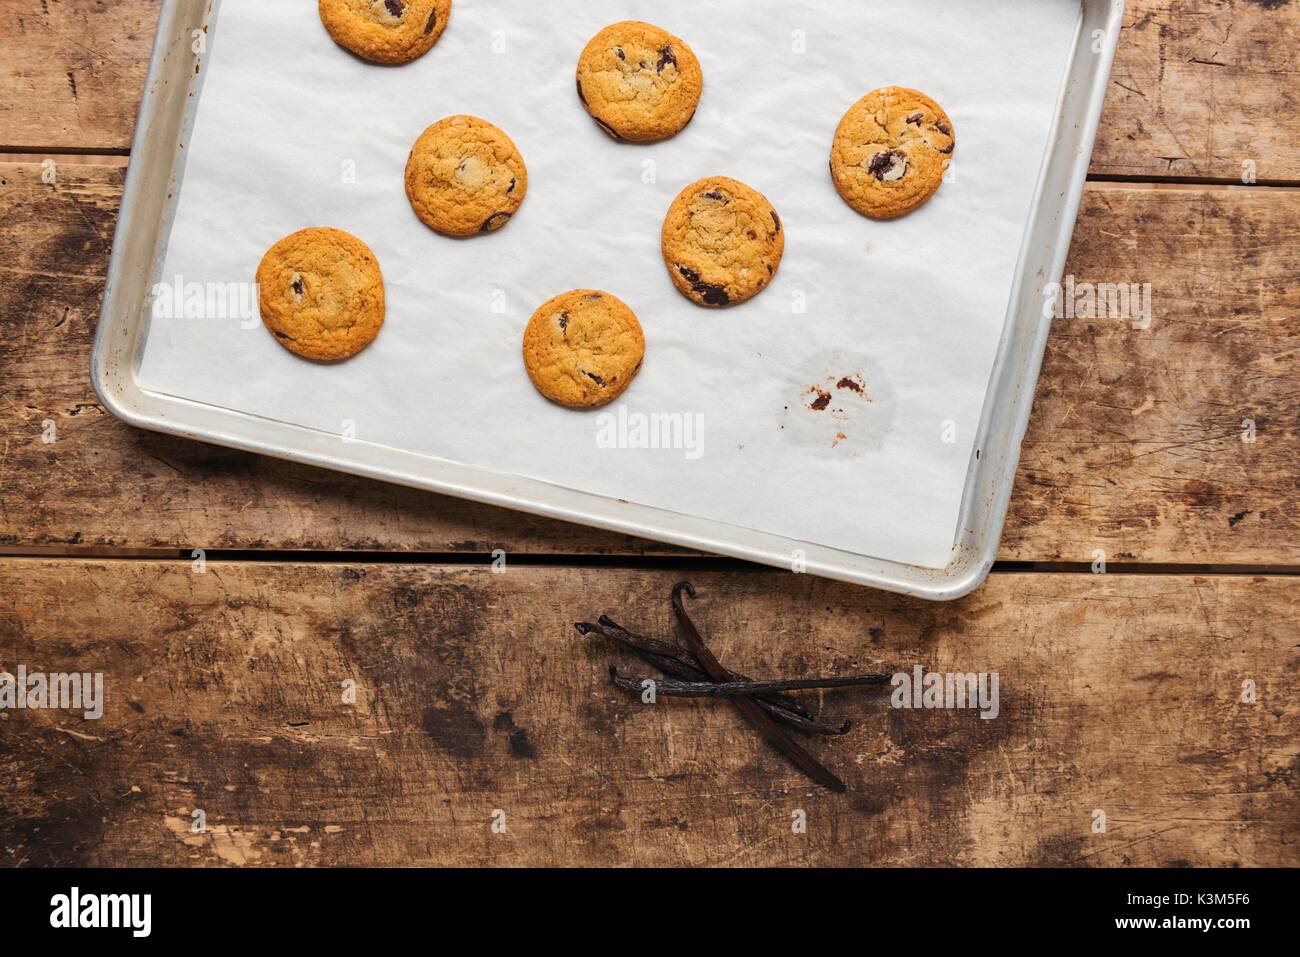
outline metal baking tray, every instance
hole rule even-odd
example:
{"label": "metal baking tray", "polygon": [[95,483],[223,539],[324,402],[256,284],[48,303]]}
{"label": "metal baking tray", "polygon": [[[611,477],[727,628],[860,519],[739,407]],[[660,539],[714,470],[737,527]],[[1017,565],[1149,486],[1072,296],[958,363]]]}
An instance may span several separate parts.
{"label": "metal baking tray", "polygon": [[983,582],[994,563],[1051,322],[1046,293],[1062,277],[1123,18],[1123,0],[1081,0],[1077,28],[1019,258],[1013,289],[965,490],[952,561],[945,569],[930,569],[883,560],[388,447],[358,442],[342,444],[335,435],[143,389],[137,374],[148,329],[151,291],[158,277],[182,182],[186,136],[197,110],[202,77],[192,44],[212,13],[213,0],[164,0],[133,145],[92,360],[92,382],[105,407],[134,426],[760,563],[789,568],[792,555],[799,554],[806,573],[939,601],[966,596]]}

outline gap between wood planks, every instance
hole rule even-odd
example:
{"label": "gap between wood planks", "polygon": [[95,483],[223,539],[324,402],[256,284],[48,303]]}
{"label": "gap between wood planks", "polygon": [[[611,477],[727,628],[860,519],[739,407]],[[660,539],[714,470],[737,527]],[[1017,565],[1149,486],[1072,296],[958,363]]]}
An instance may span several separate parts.
{"label": "gap between wood planks", "polygon": [[1253,189],[1294,190],[1300,188],[1300,180],[1259,180],[1253,183],[1244,183],[1237,179],[1229,178],[1183,176],[1172,176],[1155,179],[1150,177],[1115,174],[1089,174],[1085,180],[1090,184],[1100,186],[1113,185],[1126,188],[1133,187],[1141,187],[1157,189],[1165,188],[1212,189],[1216,188],[1249,190]]}
{"label": "gap between wood planks", "polygon": [[48,159],[60,164],[77,165],[101,165],[117,167],[126,167],[129,161],[129,151],[108,149],[90,148],[81,151],[68,147],[56,147],[49,149],[27,146],[0,146],[0,161],[19,163],[40,163]]}
{"label": "gap between wood planks", "polygon": [[[438,552],[206,549],[123,549],[108,547],[17,546],[0,549],[0,560],[27,559],[55,559],[73,561],[193,561],[200,550],[207,563],[306,564],[346,564],[485,567],[494,563],[492,552]],[[721,556],[609,555],[506,552],[509,564],[530,567],[613,568],[672,571],[740,571],[758,573],[785,574],[785,569]],[[1106,574],[1135,575],[1250,576],[1287,577],[1300,576],[1300,566],[1283,564],[1106,563]],[[1089,562],[1052,562],[1004,561],[996,562],[991,573],[1094,574]]]}

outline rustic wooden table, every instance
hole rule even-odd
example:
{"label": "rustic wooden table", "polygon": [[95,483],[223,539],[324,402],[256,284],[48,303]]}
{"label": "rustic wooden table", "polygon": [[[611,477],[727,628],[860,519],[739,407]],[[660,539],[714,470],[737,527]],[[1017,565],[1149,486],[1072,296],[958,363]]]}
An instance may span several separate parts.
{"label": "rustic wooden table", "polygon": [[[1132,0],[1068,270],[1081,280],[1152,284],[1154,321],[1145,332],[1113,319],[1056,322],[1001,550],[1002,564],[973,598],[941,606],[693,555],[675,549],[133,430],[105,413],[88,383],[89,354],[159,0],[0,0],[0,550],[0,668],[105,672],[108,704],[99,722],[60,711],[0,712],[0,862],[7,864],[770,864],[1297,865],[1300,861],[1298,645],[1297,348],[1300,331],[1300,1]],[[693,701],[647,709],[610,686],[604,669],[620,655],[579,639],[571,622],[602,612],[668,634],[667,588],[686,575],[700,587],[699,617],[724,661],[759,675],[819,672],[898,664],[1000,672],[1002,715],[891,710],[880,695],[828,694],[825,702],[857,722],[848,736],[812,747],[850,783],[845,797],[817,790],[753,736],[731,709]],[[492,549],[509,553],[506,574],[489,571]],[[339,700],[346,679],[357,682],[356,705]],[[42,182],[43,160],[56,160],[57,183]],[[791,829],[793,811],[806,811],[806,834]],[[1106,554],[1107,574],[1090,573],[1096,551]]]}

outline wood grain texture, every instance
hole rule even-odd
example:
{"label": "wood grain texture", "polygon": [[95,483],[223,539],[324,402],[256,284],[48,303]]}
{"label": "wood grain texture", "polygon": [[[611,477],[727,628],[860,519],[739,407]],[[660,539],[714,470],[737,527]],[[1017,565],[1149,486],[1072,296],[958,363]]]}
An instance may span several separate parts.
{"label": "wood grain texture", "polygon": [[1125,24],[1092,162],[1093,173],[1149,178],[1168,177],[1209,178],[1241,183],[1247,160],[1257,181],[1300,181],[1300,145],[1296,133],[1300,88],[1300,4],[1291,0],[1126,0]]}
{"label": "wood grain texture", "polygon": [[130,147],[161,5],[159,0],[4,0],[0,5],[0,147],[9,150],[90,151],[124,150]]}
{"label": "wood grain texture", "polygon": [[[571,622],[603,612],[669,638],[668,573],[506,567],[504,574],[442,566],[209,564],[203,575],[177,562],[0,561],[0,664],[10,670],[103,672],[106,706],[99,722],[63,711],[9,711],[0,720],[0,860],[6,864],[329,865],[480,864],[1300,865],[1300,703],[1293,692],[1299,611],[1295,579],[996,574],[981,594],[953,605],[930,605],[780,572],[699,574],[695,618],[722,660],[757,676],[886,668],[999,673],[1000,715],[984,721],[971,711],[892,710],[886,692],[827,692],[820,706],[856,721],[848,736],[811,745],[850,785],[843,797],[813,787],[760,742],[731,708],[697,700],[644,704],[609,685],[607,664],[633,665],[622,653],[578,637]],[[206,812],[207,834],[189,833],[194,808]],[[341,703],[344,680],[357,682],[357,704]],[[792,813],[807,812],[807,834],[792,834]],[[491,833],[490,816],[505,811],[506,834]],[[1257,703],[1240,702],[1245,679],[1256,684]],[[1092,833],[1094,809],[1106,813],[1106,833]]]}
{"label": "wood grain texture", "polygon": [[[1289,0],[1128,0],[1124,28],[1093,163],[1093,173],[1145,177],[1185,176],[1240,181],[1244,160],[1255,160],[1258,179],[1300,181],[1300,139],[1297,135],[1297,58],[1300,52],[1300,3]],[[98,150],[129,148],[160,0],[6,0],[0,7],[0,147],[11,149]]]}
{"label": "wood grain texture", "polygon": [[[1286,190],[1156,189],[1098,186],[1087,191],[1069,269],[1082,282],[1151,283],[1153,323],[1144,333],[1117,319],[1059,319],[1050,345],[1001,553],[1008,560],[1090,561],[1098,548],[1112,561],[1264,564],[1300,560],[1300,521],[1294,502],[1300,467],[1296,353],[1300,330],[1300,247],[1290,239],[1300,228],[1300,193]],[[496,548],[556,554],[673,553],[662,546],[130,429],[102,409],[88,382],[89,358],[123,172],[103,167],[61,167],[58,187],[43,185],[36,166],[0,165],[0,316],[6,348],[0,354],[0,546],[349,549],[484,553]],[[1257,442],[1243,444],[1241,422],[1257,422]],[[46,421],[58,430],[54,445],[41,442]]]}
{"label": "wood grain texture", "polygon": [[1145,331],[1115,318],[1058,318],[1051,333],[1002,547],[1002,557],[1029,560],[1046,553],[1062,560],[1085,561],[1098,548],[1112,561],[1211,563],[1297,563],[1300,558],[1300,354],[1300,244],[1287,239],[1300,233],[1300,191],[1185,188],[1158,189],[1094,186],[1087,191],[1066,270],[1079,284],[1150,283],[1151,323]]}

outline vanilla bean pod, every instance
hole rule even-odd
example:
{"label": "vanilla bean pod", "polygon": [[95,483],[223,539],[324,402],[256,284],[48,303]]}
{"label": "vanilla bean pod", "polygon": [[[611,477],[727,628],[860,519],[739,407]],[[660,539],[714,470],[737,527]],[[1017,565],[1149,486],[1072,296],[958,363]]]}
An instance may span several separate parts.
{"label": "vanilla bean pod", "polygon": [[[849,720],[836,724],[792,713],[763,697],[749,698],[777,722],[803,733],[826,736],[841,736],[851,730],[852,724]],[[630,679],[618,674],[616,667],[610,666],[611,679],[619,688],[639,694],[644,691],[644,681],[654,681],[657,694],[662,693],[667,697],[729,697],[724,693],[715,695],[703,694],[684,694],[675,689],[716,688],[734,688],[736,683],[720,686],[715,684],[644,678]]]}
{"label": "vanilla bean pod", "polygon": [[764,698],[754,698],[753,701],[776,721],[793,729],[809,734],[828,736],[838,736],[846,734],[852,727],[852,723],[846,720],[838,724],[831,723],[813,718],[807,718],[786,710]]}
{"label": "vanilla bean pod", "polygon": [[[781,752],[814,781],[835,792],[842,793],[846,790],[844,782],[819,762],[785,731],[750,698],[741,697],[729,700],[755,727],[772,746]],[[688,581],[676,583],[672,590],[671,603],[688,645],[704,669],[715,682],[726,682],[728,674],[708,648],[698,630],[686,611],[681,597],[683,592],[694,598],[697,590]]]}
{"label": "vanilla bean pod", "polygon": [[689,681],[707,680],[707,673],[693,664],[687,664],[677,658],[651,651],[645,647],[628,640],[628,633],[617,631],[602,623],[579,623],[574,627],[583,635],[594,633],[611,641],[625,646],[640,658],[671,677]]}
{"label": "vanilla bean pod", "polygon": [[[610,625],[602,624],[579,623],[574,626],[583,636],[594,633],[626,646],[644,661],[671,677],[690,682],[709,679],[707,673],[693,665],[686,665],[676,658],[648,651],[632,640],[640,637],[620,629],[616,631]],[[800,705],[797,711],[789,709],[780,701],[764,696],[755,699],[757,704],[774,719],[794,729],[804,733],[827,736],[837,736],[845,734],[851,727],[851,723],[847,721],[837,724],[819,720]],[[651,639],[643,639],[647,644],[658,645],[664,644]]]}
{"label": "vanilla bean pod", "polygon": [[[789,711],[765,697],[753,697],[754,702],[778,722],[803,733],[826,736],[842,736],[852,729],[852,723],[847,720],[837,723],[808,717]],[[614,682],[627,690],[642,691],[644,686],[638,684],[634,689],[623,685],[621,677]],[[655,679],[657,686],[665,683],[660,679]],[[693,682],[685,682],[689,686],[695,686]],[[679,685],[684,682],[674,682]]]}
{"label": "vanilla bean pod", "polygon": [[[697,675],[671,675],[685,680],[708,681],[709,677],[694,654],[678,646],[635,634],[620,626],[606,615],[602,615],[597,622],[606,629],[605,635],[633,647],[640,647],[657,654],[673,657],[687,667],[695,671]],[[763,694],[763,697],[784,709],[809,719],[815,719],[815,715],[797,699],[785,694]],[[750,681],[749,677],[723,667],[729,681]],[[612,636],[608,631],[616,632]]]}
{"label": "vanilla bean pod", "polygon": [[611,667],[611,677],[618,686],[627,690],[639,690],[647,680],[655,682],[656,693],[670,697],[705,698],[753,697],[775,691],[812,690],[884,685],[890,683],[890,677],[882,675],[867,675],[788,680],[736,681],[723,683],[649,679],[642,677],[630,677],[619,675],[616,668]]}
{"label": "vanilla bean pod", "polygon": [[684,665],[698,670],[704,673],[693,653],[677,645],[635,633],[622,626],[607,615],[601,615],[597,624],[617,634],[619,640],[636,647],[677,660]]}

